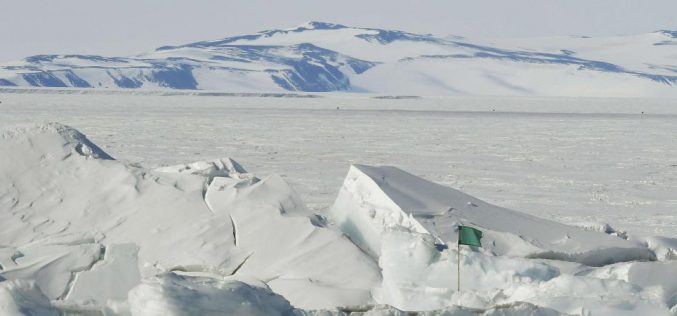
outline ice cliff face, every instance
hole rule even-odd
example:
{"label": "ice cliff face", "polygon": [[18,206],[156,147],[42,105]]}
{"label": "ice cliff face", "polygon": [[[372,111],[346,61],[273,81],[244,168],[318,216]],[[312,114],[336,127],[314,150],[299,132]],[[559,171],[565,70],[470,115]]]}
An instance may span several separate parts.
{"label": "ice cliff face", "polygon": [[[674,58],[674,31],[664,31],[634,36],[594,39],[582,37],[492,41],[474,41],[457,37],[438,37],[391,30],[352,27],[322,22],[310,22],[291,29],[273,30],[210,41],[204,41],[177,46],[165,46],[144,54],[126,57],[108,57],[85,55],[39,55],[0,65],[0,86],[156,89],[160,88],[222,90],[233,92],[305,91],[310,92],[344,91],[398,94],[425,94],[593,95],[606,96],[677,95],[677,68]],[[629,86],[635,92],[627,92]]]}

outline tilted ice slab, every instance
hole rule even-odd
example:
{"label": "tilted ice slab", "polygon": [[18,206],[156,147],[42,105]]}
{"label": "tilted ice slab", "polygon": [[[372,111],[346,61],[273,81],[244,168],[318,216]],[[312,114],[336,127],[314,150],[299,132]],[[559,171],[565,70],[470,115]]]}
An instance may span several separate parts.
{"label": "tilted ice slab", "polygon": [[[377,263],[358,248],[343,234],[317,225],[306,214],[305,208],[288,184],[277,175],[259,180],[229,158],[153,170],[123,164],[115,160],[74,129],[55,123],[6,129],[0,138],[0,259],[3,265],[0,275],[7,279],[35,279],[40,288],[50,299],[93,300],[99,303],[107,296],[118,298],[135,284],[135,273],[144,279],[169,270],[222,276],[249,276],[261,280],[298,307],[316,308],[373,303],[370,290],[382,280]],[[117,283],[107,282],[117,272],[129,274]],[[138,249],[123,248],[122,244],[134,244]],[[108,286],[104,295],[99,286]]]}
{"label": "tilted ice slab", "polygon": [[412,175],[394,167],[378,167],[354,165],[350,169],[336,200],[329,212],[344,232],[367,251],[376,255],[380,254],[382,236],[385,231],[395,229],[432,235],[440,244],[455,245],[457,238],[457,228],[459,224],[477,227],[485,233],[482,243],[484,248],[497,255],[552,259],[577,262],[592,266],[600,266],[616,262],[635,260],[655,260],[656,256],[643,244],[602,233],[566,225],[492,205],[456,190],[433,183]]}
{"label": "tilted ice slab", "polygon": [[33,279],[48,298],[53,299],[59,299],[64,298],[68,295],[73,278],[76,273],[90,269],[94,263],[99,260],[101,252],[101,245],[83,240],[82,243],[70,245],[61,243],[39,242],[17,248],[12,255],[14,265],[0,270],[0,274],[7,279]]}
{"label": "tilted ice slab", "polygon": [[71,301],[84,301],[93,300],[99,302],[105,302],[110,299],[115,300],[125,300],[129,291],[140,283],[141,278],[138,268],[138,247],[134,244],[115,244],[105,248],[105,256],[88,270],[82,271],[75,276],[72,287],[68,295],[65,299]]}
{"label": "tilted ice slab", "polygon": [[[376,300],[403,310],[434,310],[453,305],[484,309],[503,304],[527,302],[568,314],[619,315],[669,315],[669,309],[674,308],[675,282],[668,278],[663,283],[659,280],[677,272],[674,265],[654,261],[625,263],[621,261],[656,259],[654,255],[646,246],[611,235],[560,224],[491,205],[455,190],[426,181],[393,167],[373,167],[357,165],[351,167],[335,203],[329,210],[329,215],[344,232],[379,261],[383,277],[382,285],[374,291]],[[461,247],[460,259],[456,248],[458,223],[480,228],[485,234],[482,248]],[[612,262],[631,266],[634,272],[625,277],[615,269],[610,272],[580,264],[603,265]],[[457,291],[459,265],[461,290]],[[549,258],[574,262],[544,260]],[[656,273],[647,273],[654,268]]]}

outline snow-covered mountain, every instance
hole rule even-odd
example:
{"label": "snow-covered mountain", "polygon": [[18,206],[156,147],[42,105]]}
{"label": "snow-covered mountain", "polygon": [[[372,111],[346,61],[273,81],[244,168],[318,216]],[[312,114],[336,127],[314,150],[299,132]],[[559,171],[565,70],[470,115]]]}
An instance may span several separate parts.
{"label": "snow-covered mountain", "polygon": [[17,62],[0,64],[0,86],[67,87],[90,88],[196,89],[238,92],[264,92],[297,91],[313,92],[344,91],[389,94],[448,95],[541,95],[564,96],[677,96],[677,31],[661,31],[638,35],[595,38],[577,36],[521,39],[475,40],[458,37],[440,37],[390,30],[352,27],[322,22],[309,22],[298,27],[175,46],[164,46],[150,52],[130,57],[108,57],[85,55],[36,55]]}

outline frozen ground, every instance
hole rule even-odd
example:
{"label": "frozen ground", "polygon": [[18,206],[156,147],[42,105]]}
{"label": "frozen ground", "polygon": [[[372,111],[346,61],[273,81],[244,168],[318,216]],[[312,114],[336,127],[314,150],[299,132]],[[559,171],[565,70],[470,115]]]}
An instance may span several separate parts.
{"label": "frozen ground", "polygon": [[56,121],[76,127],[118,159],[151,167],[230,156],[260,175],[279,173],[299,192],[311,209],[319,210],[332,204],[350,163],[394,165],[430,180],[456,188],[495,204],[566,223],[603,222],[634,234],[677,236],[677,101],[664,99],[434,98],[412,99],[376,99],[364,96],[337,96],[313,99],[287,98],[173,96],[24,94],[4,93],[0,95],[0,125],[29,122]]}

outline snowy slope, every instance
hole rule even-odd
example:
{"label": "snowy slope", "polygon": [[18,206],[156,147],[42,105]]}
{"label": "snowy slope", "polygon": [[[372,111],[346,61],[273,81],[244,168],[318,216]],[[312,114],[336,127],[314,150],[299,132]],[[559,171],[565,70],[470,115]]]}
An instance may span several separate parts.
{"label": "snowy slope", "polygon": [[[114,315],[345,315],[349,312],[365,312],[372,315],[406,315],[402,310],[427,311],[427,315],[674,315],[677,310],[677,266],[673,260],[675,249],[670,239],[655,237],[648,242],[624,239],[625,235],[568,226],[488,204],[463,193],[418,178],[394,167],[352,166],[332,208],[321,214],[312,214],[293,190],[280,176],[257,178],[234,160],[227,158],[150,169],[117,161],[75,129],[56,123],[4,128],[0,136],[0,315],[54,315],[73,312]],[[455,247],[455,227],[459,222],[484,230],[483,249],[461,248],[461,291],[456,290],[459,253]]]}
{"label": "snowy slope", "polygon": [[21,61],[0,65],[0,86],[15,86],[99,88],[189,89],[220,90],[235,92],[306,91],[310,92],[345,91],[391,94],[444,95],[538,95],[565,96],[677,96],[677,42],[673,31],[659,31],[654,33],[606,38],[562,37],[503,40],[474,40],[456,37],[438,37],[391,30],[360,28],[321,22],[309,22],[294,28],[264,31],[254,34],[159,48],[151,52],[129,57],[110,57],[78,55],[41,55],[29,57]]}

